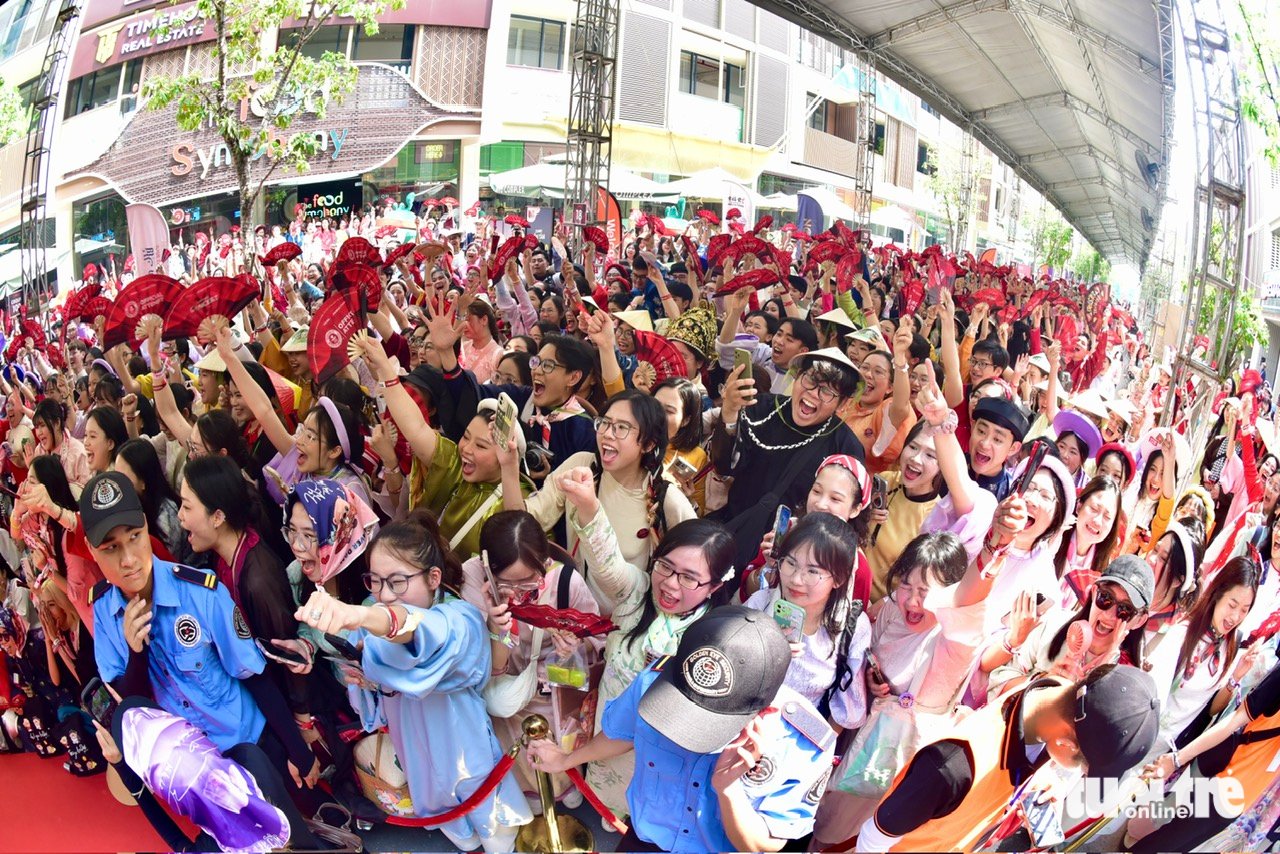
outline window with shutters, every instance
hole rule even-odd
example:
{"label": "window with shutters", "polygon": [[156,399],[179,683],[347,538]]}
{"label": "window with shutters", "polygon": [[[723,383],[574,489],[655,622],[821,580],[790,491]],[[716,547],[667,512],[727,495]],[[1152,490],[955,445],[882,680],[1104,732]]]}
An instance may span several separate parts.
{"label": "window with shutters", "polygon": [[507,61],[509,65],[558,70],[562,70],[564,65],[565,39],[565,22],[512,15],[510,23]]}
{"label": "window with shutters", "polygon": [[1271,232],[1270,263],[1270,270],[1280,270],[1280,230]]}

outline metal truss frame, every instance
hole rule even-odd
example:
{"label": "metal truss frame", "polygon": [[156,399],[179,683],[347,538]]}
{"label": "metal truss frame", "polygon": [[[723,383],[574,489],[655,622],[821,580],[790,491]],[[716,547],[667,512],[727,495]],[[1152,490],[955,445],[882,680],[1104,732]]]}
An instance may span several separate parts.
{"label": "metal truss frame", "polygon": [[75,22],[80,13],[80,0],[61,0],[54,28],[50,35],[42,65],[39,88],[33,98],[34,119],[27,136],[23,169],[22,198],[20,212],[19,245],[22,278],[21,299],[28,309],[48,327],[52,321],[49,313],[40,310],[54,295],[48,277],[47,250],[53,248],[46,239],[45,221],[48,217],[50,184],[49,180],[51,153],[63,74],[77,27]]}
{"label": "metal truss frame", "polygon": [[571,38],[571,77],[567,135],[564,222],[573,222],[574,205],[585,204],[586,212],[585,225],[600,222],[596,196],[597,188],[608,188],[611,168],[612,123],[615,110],[617,50],[619,34],[620,13],[618,0],[578,0]]}
{"label": "metal truss frame", "polygon": [[[1191,264],[1187,301],[1180,329],[1173,377],[1164,411],[1164,423],[1170,422],[1175,394],[1193,374],[1220,384],[1236,367],[1228,362],[1232,341],[1232,329],[1243,265],[1245,196],[1245,149],[1243,119],[1239,107],[1237,72],[1229,50],[1228,25],[1220,0],[1183,1],[1180,5],[1179,27],[1195,114],[1194,132],[1197,163],[1193,201]],[[1210,293],[1215,295],[1210,331],[1225,330],[1203,360],[1192,354],[1197,321]]]}
{"label": "metal truss frame", "polygon": [[[755,0],[776,13],[851,50],[872,56],[879,71],[928,103],[1014,169],[1014,173],[1063,212],[1071,209],[979,115],[970,111],[932,79],[888,49],[891,43],[923,28],[994,10],[1021,11],[1065,28],[1118,57],[1136,62],[1142,73],[1149,74],[1153,60],[1138,55],[1075,20],[1029,0],[962,0],[913,20],[910,24],[869,36],[813,0]],[[1162,90],[1165,137],[1172,135],[1173,107],[1173,0],[1153,0],[1162,52],[1155,71]],[[1109,255],[1129,255],[1143,267],[1152,244],[1153,231],[1131,221],[1119,235],[1096,234],[1090,237]],[[1063,107],[1081,112],[1143,149],[1163,168],[1163,153],[1151,151],[1151,147],[1111,121],[1096,108],[1064,93],[1048,96],[1062,100]],[[1161,167],[1155,194],[1158,199],[1164,198],[1168,171]],[[1092,219],[1092,215],[1084,214],[1073,217],[1081,222]]]}

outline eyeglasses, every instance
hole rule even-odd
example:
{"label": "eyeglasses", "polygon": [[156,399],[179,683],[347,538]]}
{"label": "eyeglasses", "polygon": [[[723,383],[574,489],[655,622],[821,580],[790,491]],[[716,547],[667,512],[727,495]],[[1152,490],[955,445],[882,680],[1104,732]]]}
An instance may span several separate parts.
{"label": "eyeglasses", "polygon": [[630,422],[616,421],[602,416],[594,419],[595,429],[598,435],[612,435],[619,440],[626,440],[635,428]]}
{"label": "eyeglasses", "polygon": [[530,360],[529,364],[532,371],[536,371],[545,374],[550,374],[559,368],[564,366],[552,359],[543,359],[537,356],[532,356]]}
{"label": "eyeglasses", "polygon": [[819,378],[807,371],[800,374],[798,380],[802,388],[809,391],[815,391],[820,401],[824,403],[829,404],[837,400],[839,396],[839,391],[830,385],[820,384]]}
{"label": "eyeglasses", "polygon": [[300,544],[302,548],[307,549],[314,548],[317,544],[318,540],[314,531],[307,531],[294,528],[292,525],[286,525],[281,528],[281,533],[286,543],[292,546]]}
{"label": "eyeglasses", "polygon": [[982,371],[988,371],[994,368],[994,364],[989,361],[985,361],[971,360],[970,364],[971,368],[975,368]]}
{"label": "eyeglasses", "polygon": [[423,571],[411,574],[395,574],[384,578],[366,572],[361,576],[364,586],[372,593],[379,594],[384,586],[389,588],[393,594],[398,596],[403,594],[407,589],[409,582],[412,578],[426,574]]}
{"label": "eyeglasses", "polygon": [[691,575],[678,572],[673,564],[662,558],[658,558],[653,561],[652,574],[653,578],[660,581],[675,576],[680,586],[684,589],[693,591],[711,584],[710,580],[701,582]]}
{"label": "eyeglasses", "polygon": [[1122,622],[1128,622],[1136,615],[1137,611],[1131,604],[1119,603],[1113,593],[1099,586],[1095,591],[1094,602],[1099,611],[1109,611],[1112,607],[1116,607],[1117,618]]}
{"label": "eyeglasses", "polygon": [[502,598],[510,600],[517,604],[529,604],[541,593],[544,585],[543,580],[533,582],[519,583],[507,583],[499,581],[497,585],[497,595]]}
{"label": "eyeglasses", "polygon": [[792,556],[788,555],[781,560],[779,569],[790,575],[797,576],[805,585],[815,585],[833,579],[831,573],[811,567],[802,568]]}

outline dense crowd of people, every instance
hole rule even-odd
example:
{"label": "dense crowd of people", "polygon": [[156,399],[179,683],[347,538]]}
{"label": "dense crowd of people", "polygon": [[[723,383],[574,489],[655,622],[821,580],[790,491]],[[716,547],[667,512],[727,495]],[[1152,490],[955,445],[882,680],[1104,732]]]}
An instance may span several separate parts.
{"label": "dense crowd of people", "polygon": [[[572,808],[586,795],[619,820],[617,851],[1030,850],[1086,837],[1085,850],[1259,850],[1280,811],[1277,783],[1250,746],[1271,736],[1280,705],[1274,634],[1280,624],[1280,579],[1269,570],[1280,533],[1280,461],[1272,450],[1274,408],[1264,370],[1234,365],[1221,385],[1151,344],[1105,284],[1029,278],[966,253],[908,252],[838,223],[820,233],[705,210],[679,235],[658,217],[635,214],[619,241],[598,228],[558,225],[544,242],[520,216],[469,218],[447,209],[405,231],[374,216],[231,233],[173,247],[155,275],[92,268],[59,310],[11,319],[5,356],[0,562],[7,581],[0,616],[0,749],[60,757],[71,774],[116,776],[173,851],[332,847],[324,806],[336,802],[364,821],[429,818],[461,850],[509,851],[540,809],[538,775]],[[1209,801],[1206,815],[1171,820],[1074,797],[1100,777],[1134,790],[1230,775],[1243,787],[1243,815]],[[510,773],[498,768],[531,714],[548,719],[550,736],[525,743]]]}

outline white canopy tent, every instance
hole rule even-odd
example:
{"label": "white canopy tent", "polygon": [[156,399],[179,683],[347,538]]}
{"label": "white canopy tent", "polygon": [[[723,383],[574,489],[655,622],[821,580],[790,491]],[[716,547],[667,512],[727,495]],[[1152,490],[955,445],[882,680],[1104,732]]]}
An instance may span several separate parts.
{"label": "white canopy tent", "polygon": [[949,120],[966,129],[1056,207],[1111,261],[1143,264],[1150,249],[1168,175],[1172,129],[1174,77],[1174,0],[1117,3],[1112,0],[1071,0],[1070,4],[1015,0],[751,0],[756,4],[840,45],[866,55],[880,73],[920,97]]}

